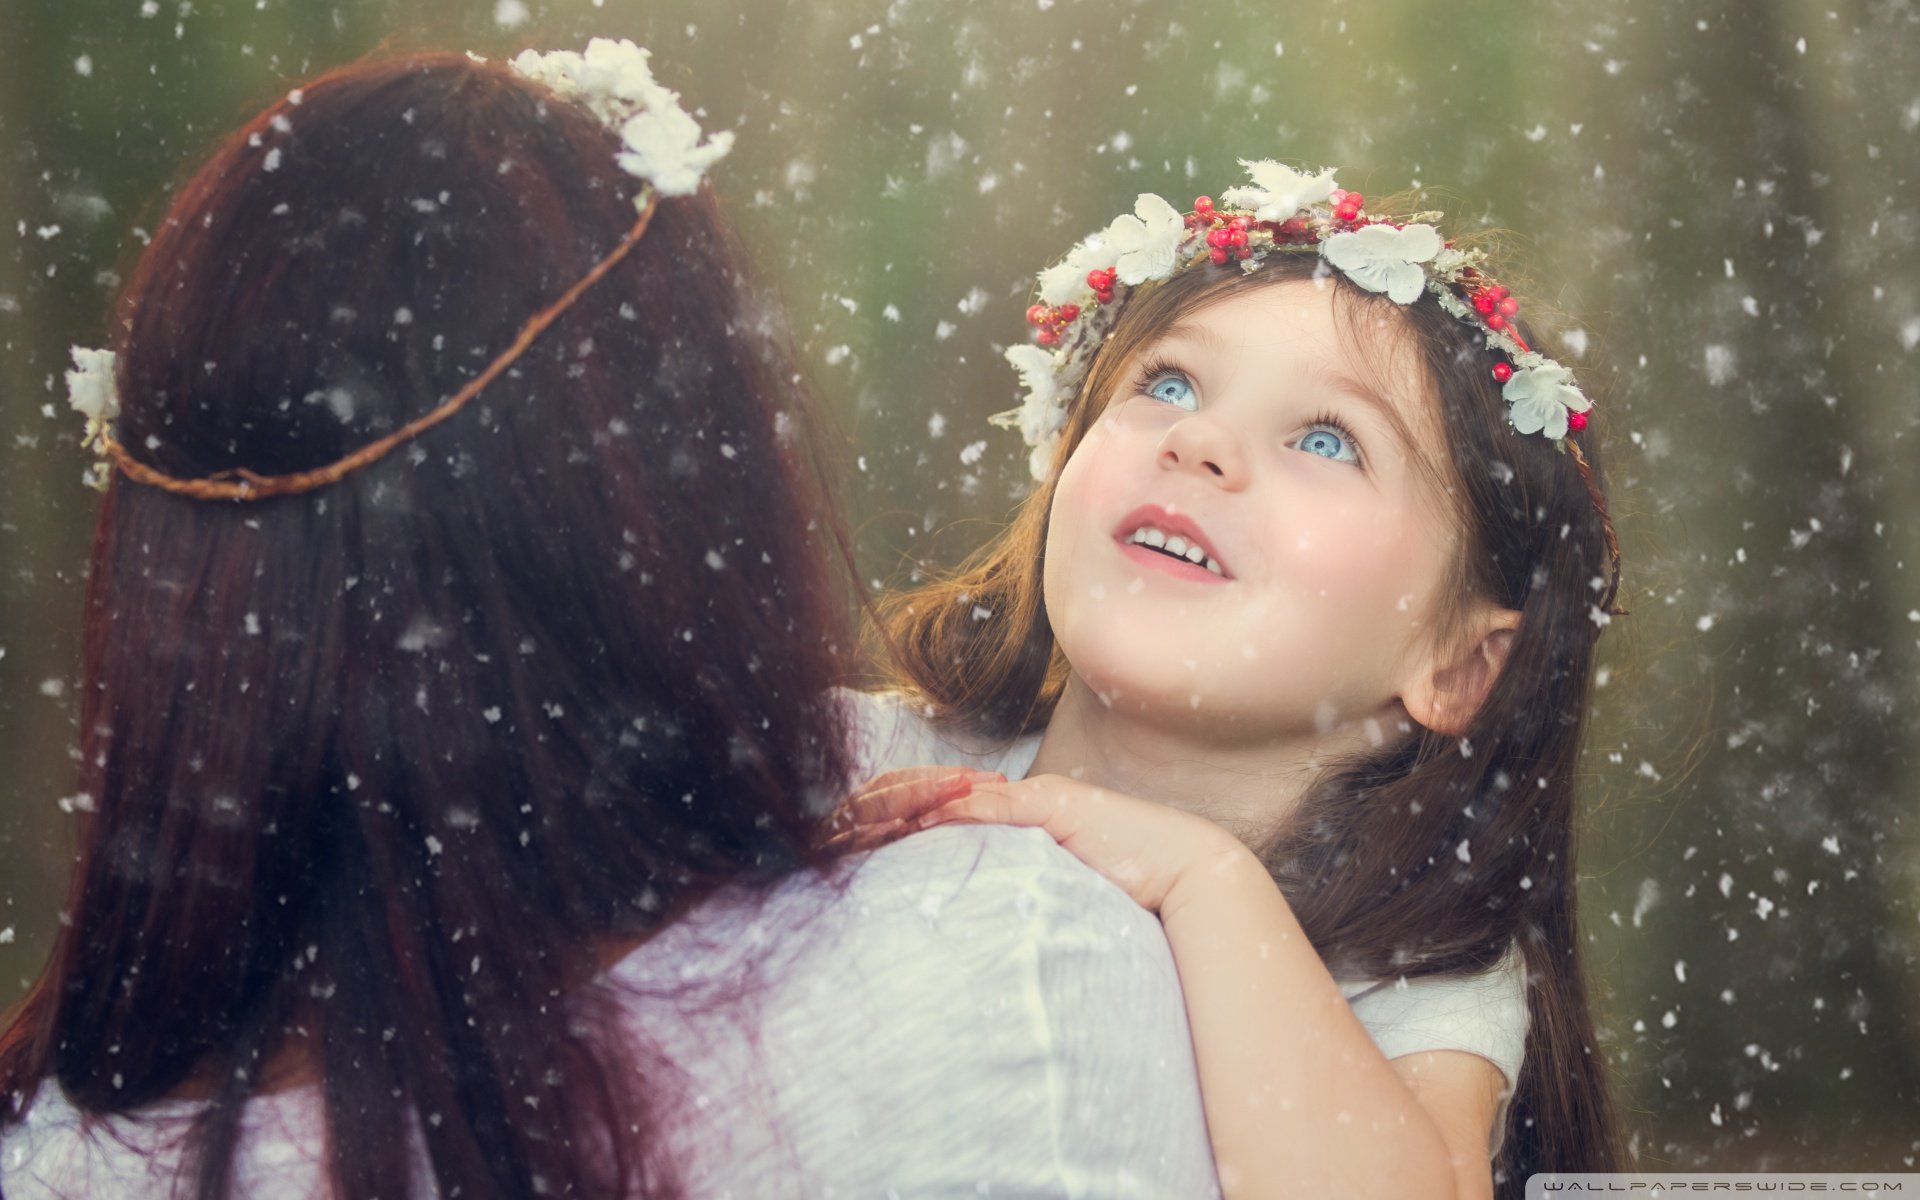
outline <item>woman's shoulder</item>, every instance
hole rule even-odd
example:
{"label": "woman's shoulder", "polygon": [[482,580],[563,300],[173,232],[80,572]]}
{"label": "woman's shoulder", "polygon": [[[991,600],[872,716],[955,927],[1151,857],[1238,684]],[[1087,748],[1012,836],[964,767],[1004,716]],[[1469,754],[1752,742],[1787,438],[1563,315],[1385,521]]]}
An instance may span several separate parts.
{"label": "woman's shoulder", "polygon": [[[180,1182],[185,1142],[203,1106],[194,1101],[162,1101],[130,1114],[90,1116],[80,1111],[51,1079],[42,1083],[21,1121],[0,1133],[0,1193],[12,1200],[51,1200],[82,1196],[95,1200],[138,1200],[173,1193]],[[234,1195],[317,1195],[324,1172],[320,1096],[310,1087],[252,1098],[242,1112],[240,1152],[235,1160]]]}
{"label": "woman's shoulder", "polygon": [[1063,849],[1041,829],[954,824],[930,829],[842,861],[823,874],[799,873],[766,890],[735,888],[716,894],[627,956],[611,970],[617,980],[660,995],[665,984],[736,980],[748,971],[777,992],[782,978],[811,978],[863,970],[862,990],[938,989],[940,980],[971,964],[953,954],[956,944],[989,948],[979,967],[1010,972],[1020,960],[1013,952],[1041,953],[1063,938],[1087,939],[1113,953],[1084,961],[1083,967],[1175,979],[1171,954],[1157,920],[1113,884]]}
{"label": "woman's shoulder", "polygon": [[842,950],[887,968],[878,984],[888,990],[937,991],[958,972],[981,988],[996,986],[996,980],[1022,976],[1038,961],[1058,967],[1072,957],[1074,970],[1134,990],[1178,984],[1171,953],[1158,920],[1109,881],[1063,849],[1044,830],[981,825],[939,827],[904,838],[847,865],[836,920]]}
{"label": "woman's shoulder", "polygon": [[624,979],[687,980],[687,946],[718,947],[729,939],[753,947],[721,986],[640,1003],[634,1017],[712,1111],[750,1113],[753,1117],[686,1131],[682,1148],[697,1192],[784,1195],[831,1188],[854,1194],[969,1194],[982,1181],[1030,1194],[1056,1194],[1085,1179],[1146,1181],[1110,1194],[1211,1194],[1211,1158],[1177,974],[1159,923],[1117,888],[1061,849],[1042,830],[955,825],[925,831],[849,862],[834,875],[798,878],[756,903],[722,902],[719,925],[692,914],[695,941],[652,949],[674,961],[622,963]]}
{"label": "woman's shoulder", "polygon": [[999,740],[936,724],[929,706],[901,691],[862,691],[844,688],[835,690],[835,697],[848,711],[858,770],[867,776],[902,767],[925,765],[957,765],[1001,772],[1011,778],[1023,777],[1038,751],[1038,734]]}

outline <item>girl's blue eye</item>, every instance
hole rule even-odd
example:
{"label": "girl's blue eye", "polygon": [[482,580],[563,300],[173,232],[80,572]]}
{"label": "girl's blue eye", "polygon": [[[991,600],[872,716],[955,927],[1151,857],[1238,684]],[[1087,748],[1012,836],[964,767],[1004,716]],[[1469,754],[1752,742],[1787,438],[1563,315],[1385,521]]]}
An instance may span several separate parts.
{"label": "girl's blue eye", "polygon": [[1305,452],[1337,461],[1357,464],[1359,460],[1351,438],[1338,430],[1327,426],[1320,426],[1311,429],[1296,442],[1296,447]]}
{"label": "girl's blue eye", "polygon": [[1197,406],[1197,400],[1190,382],[1184,375],[1176,371],[1168,371],[1155,376],[1145,387],[1146,394],[1158,400],[1192,412]]}

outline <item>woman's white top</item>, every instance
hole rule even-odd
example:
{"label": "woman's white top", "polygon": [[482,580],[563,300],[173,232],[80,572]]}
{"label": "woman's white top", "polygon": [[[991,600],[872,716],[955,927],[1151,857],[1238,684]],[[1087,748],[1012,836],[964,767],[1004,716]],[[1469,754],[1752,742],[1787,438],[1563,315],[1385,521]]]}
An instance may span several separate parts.
{"label": "woman's white top", "polygon": [[[723,891],[629,955],[611,970],[633,1029],[672,1066],[667,1139],[693,1198],[1088,1198],[1204,1197],[1218,1194],[1177,974],[1157,919],[1038,830],[952,826],[921,833],[842,866],[830,877],[796,876],[763,895]],[[182,1101],[83,1127],[57,1086],[46,1084],[23,1122],[0,1136],[0,1190],[8,1199],[165,1197],[178,1178],[178,1140],[196,1106]],[[1521,1059],[1526,1013],[1517,961],[1476,979],[1423,979],[1383,986],[1353,1000],[1354,1010],[1387,1057],[1443,1048],[1485,1055],[1513,1080]],[[237,1197],[321,1197],[319,1098],[310,1087],[258,1098],[248,1104],[236,1171]],[[861,722],[869,769],[958,761],[1020,777],[1031,763],[1037,738],[989,753],[945,740],[890,698],[861,698]],[[416,1195],[433,1195],[422,1163]],[[1351,997],[1370,985],[1342,985]]]}
{"label": "woman's white top", "polygon": [[[763,898],[733,890],[711,899],[622,960],[609,974],[625,987],[627,1019],[672,1065],[669,1141],[691,1197],[742,1200],[798,1198],[1186,1198],[1218,1195],[1177,976],[1156,919],[1037,830],[957,827],[930,831],[849,863],[832,878],[792,877]],[[145,1200],[170,1194],[180,1159],[174,1144],[195,1104],[157,1104],[139,1120],[114,1118],[82,1133],[79,1115],[54,1084],[45,1084],[23,1123],[0,1138],[0,1191],[9,1199]],[[246,1108],[237,1197],[321,1197],[319,1098],[310,1087],[258,1098]],[[416,1195],[434,1195],[423,1169]]]}

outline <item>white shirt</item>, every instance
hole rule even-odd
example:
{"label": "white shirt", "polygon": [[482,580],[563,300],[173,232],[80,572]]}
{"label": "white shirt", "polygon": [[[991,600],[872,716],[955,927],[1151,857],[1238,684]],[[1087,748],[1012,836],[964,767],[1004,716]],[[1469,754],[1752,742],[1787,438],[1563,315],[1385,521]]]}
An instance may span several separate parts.
{"label": "white shirt", "polygon": [[[609,975],[626,989],[625,1015],[680,1073],[666,1136],[690,1196],[706,1198],[1088,1198],[1210,1197],[1218,1193],[1176,971],[1156,919],[1037,830],[957,827],[930,831],[844,865],[829,879],[797,875],[760,898],[738,889],[717,895],[619,962]],[[79,1115],[53,1084],[44,1084],[24,1123],[0,1138],[0,1189],[11,1200],[66,1196],[105,1200],[166,1195],[179,1167],[176,1140],[195,1104],[158,1104],[137,1119],[114,1118],[83,1134]],[[236,1175],[238,1196],[320,1196],[320,1106],[311,1088],[257,1098],[248,1105]]]}

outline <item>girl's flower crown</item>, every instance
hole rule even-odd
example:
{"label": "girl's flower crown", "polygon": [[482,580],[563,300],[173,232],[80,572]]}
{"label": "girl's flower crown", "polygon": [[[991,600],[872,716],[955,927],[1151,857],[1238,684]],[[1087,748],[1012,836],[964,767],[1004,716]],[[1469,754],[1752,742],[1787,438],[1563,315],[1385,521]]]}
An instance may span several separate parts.
{"label": "girl's flower crown", "polygon": [[1541,434],[1570,455],[1599,516],[1610,561],[1610,576],[1591,615],[1599,626],[1625,611],[1614,607],[1620,576],[1620,552],[1609,514],[1585,455],[1568,435],[1586,428],[1591,402],[1576,386],[1568,369],[1531,348],[1513,325],[1519,301],[1482,271],[1483,251],[1455,246],[1434,227],[1440,212],[1419,212],[1402,219],[1376,218],[1365,212],[1363,195],[1336,187],[1332,169],[1309,175],[1271,160],[1243,161],[1252,183],[1223,191],[1219,204],[1203,195],[1185,215],[1151,192],[1138,195],[1133,214],[1123,214],[1038,275],[1038,301],[1026,311],[1037,344],[1012,345],[1004,355],[1021,374],[1027,394],[1022,407],[990,417],[995,425],[1019,429],[1031,450],[1028,467],[1036,482],[1047,479],[1070,403],[1102,342],[1117,320],[1116,290],[1161,280],[1201,263],[1237,263],[1249,273],[1275,252],[1315,253],[1359,287],[1405,306],[1429,292],[1444,311],[1478,331],[1497,356],[1490,369],[1508,406],[1508,421],[1519,434]]}
{"label": "girl's flower crown", "polygon": [[558,98],[580,105],[621,137],[618,166],[644,182],[635,203],[639,216],[619,244],[548,307],[530,317],[514,341],[475,378],[433,410],[390,434],[326,466],[289,475],[263,476],[239,467],[200,479],[176,479],[132,457],[112,434],[119,412],[116,355],[111,351],[72,347],[74,369],[67,373],[70,405],[87,419],[83,443],[101,458],[86,475],[90,485],[104,489],[115,468],[134,481],[195,498],[244,501],[305,492],[334,482],[453,416],[518,358],[555,319],[627,254],[647,228],[660,196],[681,196],[696,193],[707,168],[731,150],[733,133],[721,131],[703,141],[700,126],[680,107],[678,94],[655,82],[648,65],[650,53],[628,40],[591,39],[584,53],[524,51],[508,65],[522,77],[547,86]]}
{"label": "girl's flower crown", "polygon": [[1019,429],[1032,450],[1029,466],[1035,480],[1045,479],[1072,399],[1097,349],[1117,318],[1116,289],[1159,281],[1197,264],[1238,262],[1244,271],[1255,271],[1274,252],[1316,253],[1359,286],[1404,306],[1429,292],[1446,312],[1477,329],[1500,356],[1491,369],[1509,407],[1509,420],[1518,433],[1541,434],[1563,446],[1568,433],[1584,429],[1591,403],[1576,386],[1568,369],[1532,349],[1512,326],[1519,302],[1482,272],[1483,251],[1453,246],[1433,225],[1443,214],[1425,211],[1392,221],[1367,214],[1362,195],[1336,188],[1332,169],[1309,175],[1273,161],[1243,162],[1253,182],[1223,191],[1219,205],[1203,195],[1185,215],[1156,194],[1140,194],[1132,214],[1119,216],[1038,276],[1038,300],[1026,313],[1037,343],[1011,346],[1004,355],[1019,370],[1028,395],[1020,408],[991,418],[999,426]]}

